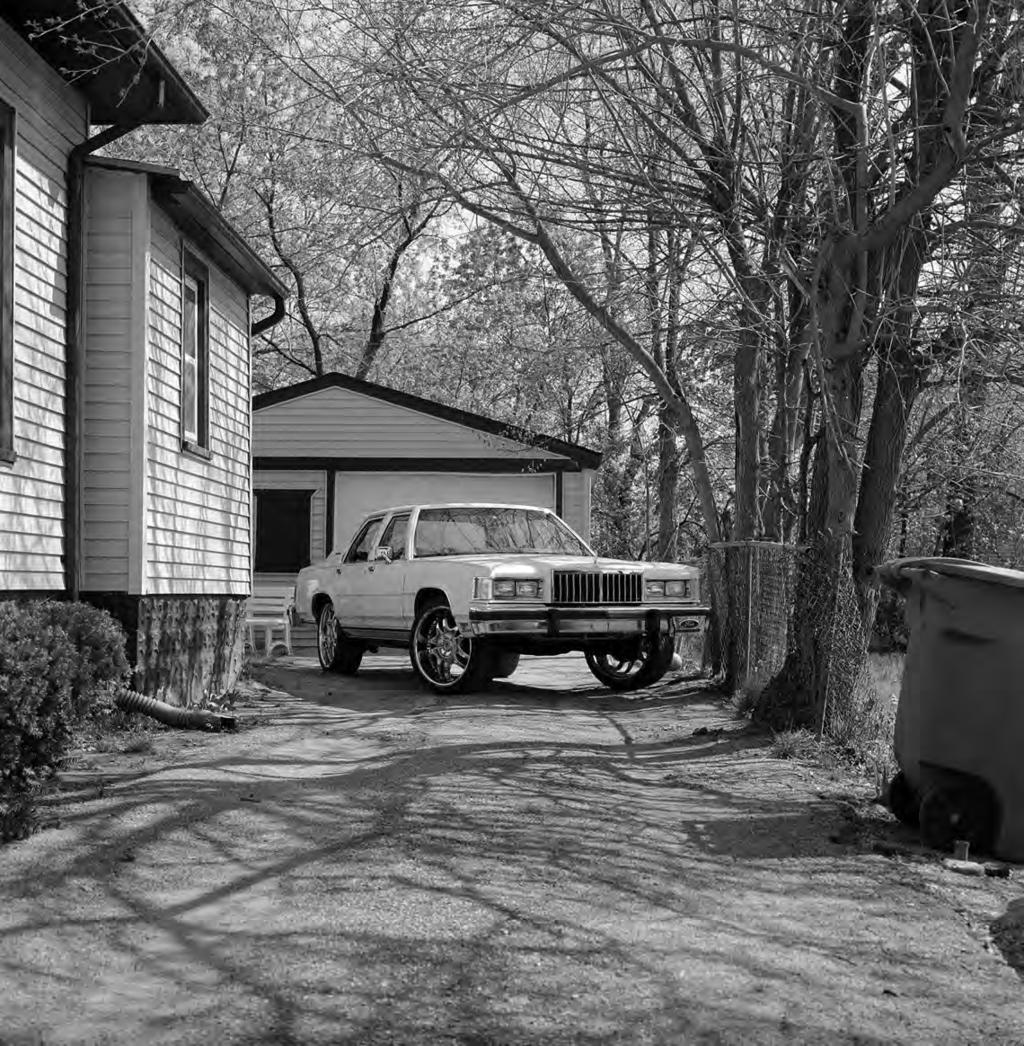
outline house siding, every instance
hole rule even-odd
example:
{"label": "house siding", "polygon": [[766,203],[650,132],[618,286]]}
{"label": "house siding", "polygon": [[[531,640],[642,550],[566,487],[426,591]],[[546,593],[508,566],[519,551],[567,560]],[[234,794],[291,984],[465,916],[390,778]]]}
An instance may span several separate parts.
{"label": "house siding", "polygon": [[132,465],[133,410],[145,410],[135,395],[135,370],[144,365],[145,345],[135,340],[134,312],[144,305],[141,286],[133,295],[143,261],[132,257],[139,224],[145,226],[145,180],[129,174],[92,168],[86,175],[86,284],[85,329],[86,359],[83,402],[83,543],[82,584],[84,590],[138,592],[130,583],[133,547],[132,527],[138,503]]}
{"label": "house siding", "polygon": [[329,388],[290,400],[261,408],[254,416],[258,419],[254,432],[254,456],[300,457],[305,456],[365,457],[372,446],[372,457],[393,458],[481,458],[508,457],[528,459],[559,458],[547,450],[481,431],[347,389]]}
{"label": "house siding", "polygon": [[593,470],[585,469],[580,472],[565,472],[562,478],[562,519],[589,543],[591,526],[591,505]]}
{"label": "house siding", "polygon": [[[247,595],[250,588],[250,383],[247,297],[208,259],[203,259],[209,268],[209,429],[210,461],[203,460],[182,451],[180,411],[181,239],[169,217],[152,203],[150,243],[147,394],[149,405],[147,428],[146,591],[154,595],[219,594]],[[189,249],[202,258],[202,253],[189,243]]]}
{"label": "house siding", "polygon": [[67,200],[65,174],[71,149],[87,136],[86,106],[80,95],[61,80],[7,25],[0,20],[0,98],[16,110],[14,293],[14,439],[17,460],[12,464],[0,463],[0,590],[54,592],[64,590],[64,488],[65,441],[64,420]]}

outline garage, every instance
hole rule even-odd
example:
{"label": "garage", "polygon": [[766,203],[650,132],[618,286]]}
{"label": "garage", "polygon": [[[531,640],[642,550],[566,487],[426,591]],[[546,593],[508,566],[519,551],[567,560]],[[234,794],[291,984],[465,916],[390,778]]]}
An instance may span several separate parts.
{"label": "garage", "polygon": [[426,501],[484,501],[542,505],[555,511],[584,538],[589,538],[592,477],[602,458],[597,451],[339,373],[328,375],[253,397],[254,588],[262,593],[290,583],[297,571],[347,543],[361,518],[374,509]]}

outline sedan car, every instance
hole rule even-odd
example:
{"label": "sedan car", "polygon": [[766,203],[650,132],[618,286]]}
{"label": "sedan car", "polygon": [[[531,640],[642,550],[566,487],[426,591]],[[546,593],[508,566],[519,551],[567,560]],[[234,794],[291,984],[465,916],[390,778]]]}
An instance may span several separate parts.
{"label": "sedan car", "polygon": [[615,691],[652,685],[669,670],[677,632],[698,630],[708,609],[700,604],[698,571],[686,565],[601,558],[552,511],[540,507],[494,504],[430,504],[383,509],[365,518],[346,548],[299,572],[294,599],[298,618],[316,621],[318,657],[323,670],[354,675],[365,652],[384,647],[408,648],[414,671],[428,688],[441,693],[473,690],[514,672],[521,654],[556,654],[581,650],[594,677]]}

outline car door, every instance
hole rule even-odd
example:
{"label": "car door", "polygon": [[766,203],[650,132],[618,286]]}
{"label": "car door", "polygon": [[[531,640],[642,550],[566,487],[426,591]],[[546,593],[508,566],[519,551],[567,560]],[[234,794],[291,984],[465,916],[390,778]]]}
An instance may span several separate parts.
{"label": "car door", "polygon": [[370,555],[384,519],[383,514],[366,519],[344,556],[335,566],[335,580],[332,593],[337,617],[342,629],[358,631],[367,627],[366,610],[367,591],[372,574],[370,570]]}
{"label": "car door", "polygon": [[391,560],[381,559],[374,560],[372,550],[368,571],[364,610],[366,625],[369,629],[383,633],[408,632],[409,625],[402,617],[402,601],[407,571],[407,554],[410,513],[404,512],[392,516],[386,523],[377,541],[377,548],[390,548]]}

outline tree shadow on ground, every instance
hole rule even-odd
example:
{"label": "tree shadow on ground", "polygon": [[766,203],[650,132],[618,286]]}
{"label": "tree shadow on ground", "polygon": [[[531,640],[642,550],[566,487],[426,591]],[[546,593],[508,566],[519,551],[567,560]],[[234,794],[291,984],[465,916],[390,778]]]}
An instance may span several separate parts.
{"label": "tree shadow on ground", "polygon": [[1005,912],[991,922],[989,927],[992,939],[1005,960],[1016,972],[1020,978],[1024,981],[1024,896],[1009,903]]}
{"label": "tree shadow on ground", "polygon": [[252,675],[260,682],[315,703],[361,711],[384,707],[392,714],[412,705],[418,713],[435,708],[469,709],[513,705],[517,711],[528,712],[533,709],[641,710],[655,706],[679,707],[704,703],[722,705],[721,695],[714,690],[707,679],[668,679],[655,686],[631,692],[617,693],[597,684],[564,686],[556,680],[549,687],[513,678],[493,681],[486,690],[468,694],[436,694],[423,687],[409,668],[400,664],[377,666],[360,671],[357,677],[325,676],[319,668],[291,662],[286,664],[267,664],[259,666]]}
{"label": "tree shadow on ground", "polygon": [[[370,688],[365,704],[290,701],[275,721],[288,724],[269,752],[258,737],[210,737],[172,765],[109,777],[103,797],[89,793],[88,772],[70,783],[64,829],[17,851],[0,877],[8,904],[0,928],[0,976],[30,1000],[40,984],[65,981],[64,1041],[75,1041],[75,969],[95,970],[89,1035],[117,1042],[205,1041],[264,1043],[390,1043],[884,1042],[892,1036],[844,1018],[844,975],[853,967],[866,972],[860,989],[882,992],[876,929],[888,913],[878,896],[878,867],[866,871],[863,854],[830,842],[837,804],[785,789],[795,767],[766,758],[764,736],[738,729],[714,736],[689,732],[696,718],[680,717],[679,736],[645,741],[629,705],[580,704],[616,729],[613,740],[578,740],[557,705],[534,705],[528,725],[537,736],[487,737],[487,714],[511,704],[509,697],[486,695],[459,710],[485,713],[472,740],[427,734],[416,716],[379,714],[383,692]],[[927,954],[904,945],[899,990],[922,997],[945,990]],[[836,910],[852,912],[853,932],[838,940],[829,928]],[[112,971],[125,971],[133,988],[104,992]],[[829,857],[829,878],[807,875]]]}

